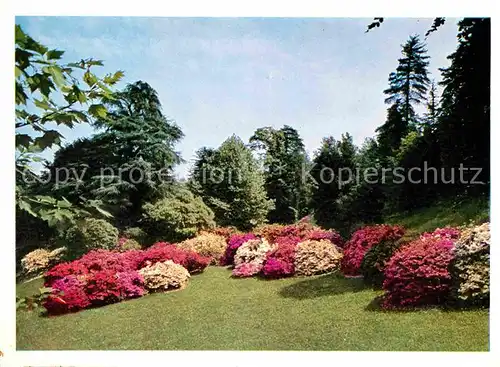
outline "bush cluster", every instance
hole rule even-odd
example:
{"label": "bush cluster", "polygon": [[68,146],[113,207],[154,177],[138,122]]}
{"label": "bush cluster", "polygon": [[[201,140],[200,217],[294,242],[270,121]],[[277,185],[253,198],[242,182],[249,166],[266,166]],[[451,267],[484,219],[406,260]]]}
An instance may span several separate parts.
{"label": "bush cluster", "polygon": [[231,236],[227,242],[227,246],[224,253],[220,261],[221,265],[234,265],[234,257],[238,248],[242,245],[249,240],[258,238],[252,233],[246,233],[244,234],[235,234]]}
{"label": "bush cluster", "polygon": [[453,257],[453,243],[451,239],[437,236],[426,236],[400,247],[387,263],[384,272],[383,288],[385,292],[383,303],[383,308],[401,308],[443,304],[448,301],[451,284],[451,278],[448,268]]}
{"label": "bush cluster", "polygon": [[295,268],[296,274],[309,276],[333,271],[338,268],[343,255],[339,248],[333,244],[328,240],[307,240],[299,243],[297,246],[295,258]]}
{"label": "bush cluster", "polygon": [[295,258],[297,246],[301,240],[299,237],[291,236],[289,237],[276,237],[275,242],[276,248],[268,254],[262,270],[264,277],[269,278],[278,278],[291,276],[295,274]]}
{"label": "bush cluster", "polygon": [[63,247],[50,251],[46,249],[37,249],[27,254],[21,259],[21,263],[23,270],[25,274],[31,276],[40,274],[47,270],[52,266],[56,264],[61,260],[66,248]]}
{"label": "bush cluster", "polygon": [[[150,274],[150,269],[165,268],[161,265],[154,267],[158,263],[170,262],[179,266],[174,267],[167,265],[175,270],[169,270],[171,287],[175,287],[177,276],[172,274],[179,273],[181,268],[188,272],[194,273],[202,271],[210,263],[210,258],[201,256],[195,252],[182,249],[167,243],[158,243],[145,250],[131,250],[122,252],[103,250],[93,250],[74,261],[57,264],[45,273],[45,286],[53,288],[53,293],[46,301],[44,305],[49,314],[56,314],[75,311],[88,307],[92,307],[117,302],[129,298],[142,296],[154,282],[151,278],[145,279],[141,273]],[[145,267],[149,271],[142,271]]]}
{"label": "bush cluster", "polygon": [[149,265],[139,270],[140,275],[144,278],[144,283],[147,290],[152,292],[169,290],[170,289],[184,288],[186,286],[190,276],[189,272],[182,266],[177,264],[170,260],[163,262],[158,262],[152,265]]}
{"label": "bush cluster", "polygon": [[218,264],[225,252],[226,246],[226,241],[225,237],[216,234],[208,233],[202,233],[196,237],[191,239],[186,240],[176,245],[182,249],[194,251],[202,256],[208,257],[212,259],[211,264]]}
{"label": "bush cluster", "polygon": [[353,276],[360,275],[360,268],[365,254],[374,246],[384,241],[395,241],[401,238],[405,232],[403,228],[399,226],[383,225],[376,225],[374,226],[367,226],[356,231],[348,242],[344,245],[344,254],[341,266],[342,272],[346,275]]}
{"label": "bush cluster", "polygon": [[488,222],[484,224],[464,229],[454,248],[454,259],[450,265],[450,272],[453,280],[452,293],[454,300],[458,305],[463,307],[474,306],[489,306],[490,288],[490,227]]}
{"label": "bush cluster", "polygon": [[256,239],[247,241],[237,249],[236,253],[234,257],[234,265],[237,266],[241,264],[246,263],[263,264],[265,259],[268,252],[272,250],[271,245],[264,239]]}

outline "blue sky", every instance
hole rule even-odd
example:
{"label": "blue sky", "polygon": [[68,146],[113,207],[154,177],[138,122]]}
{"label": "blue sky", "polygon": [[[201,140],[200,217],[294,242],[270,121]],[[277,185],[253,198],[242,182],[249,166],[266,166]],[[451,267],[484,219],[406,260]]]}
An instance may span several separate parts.
{"label": "blue sky", "polygon": [[[75,61],[89,57],[104,60],[102,74],[122,69],[126,75],[119,87],[138,80],[146,81],[158,92],[166,115],[177,122],[186,136],[177,147],[187,163],[177,168],[177,175],[186,176],[196,150],[203,146],[216,147],[234,132],[246,142],[257,127],[291,125],[299,131],[310,155],[317,149],[323,137],[331,135],[338,139],[344,131],[351,133],[356,144],[361,144],[366,137],[374,136],[375,128],[384,122],[387,108],[382,91],[386,88],[389,73],[395,69],[401,53],[401,46],[411,34],[424,35],[433,19],[388,18],[381,27],[365,33],[369,18],[165,18],[111,17],[16,17],[16,23],[21,24],[27,33],[49,47],[66,50],[65,61]],[[445,25],[428,37],[427,45],[430,62],[431,78],[440,79],[438,68],[448,66],[447,56],[456,48],[457,19],[447,18]],[[60,129],[67,141],[92,134],[92,129],[85,124],[72,129]],[[50,159],[54,151],[49,151],[44,155]]]}

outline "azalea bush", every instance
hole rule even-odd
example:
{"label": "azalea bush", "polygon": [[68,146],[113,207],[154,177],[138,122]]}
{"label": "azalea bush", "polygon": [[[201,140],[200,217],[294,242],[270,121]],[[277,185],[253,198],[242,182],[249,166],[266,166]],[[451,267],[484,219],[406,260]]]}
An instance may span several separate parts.
{"label": "azalea bush", "polygon": [[464,229],[454,248],[454,259],[450,265],[450,272],[452,276],[452,294],[455,302],[462,307],[473,306],[488,306],[490,295],[490,227],[488,222],[483,224]]}
{"label": "azalea bush", "polygon": [[47,298],[43,305],[46,309],[48,313],[54,315],[77,311],[89,307],[91,303],[85,291],[85,278],[77,275],[67,275],[53,281],[51,285],[52,291],[52,295]]}
{"label": "azalea bush", "polygon": [[159,262],[163,262],[169,260],[173,261],[173,262],[183,266],[191,273],[197,273],[202,271],[211,263],[211,258],[201,256],[195,252],[182,249],[174,245],[167,243],[158,242],[142,253],[142,259],[139,263],[139,268]]}
{"label": "azalea bush", "polygon": [[343,256],[341,250],[336,246],[327,240],[307,240],[299,243],[297,246],[295,258],[295,271],[297,275],[311,275],[325,273],[333,271],[339,268],[341,260]]}
{"label": "azalea bush", "polygon": [[37,249],[31,252],[24,256],[21,260],[21,264],[24,272],[28,275],[37,275],[47,270],[52,266],[61,261],[66,248],[62,247],[51,251],[46,249]]}
{"label": "azalea bush", "polygon": [[385,292],[383,303],[383,308],[401,308],[443,304],[448,301],[451,287],[451,277],[448,269],[453,257],[453,249],[454,245],[451,239],[443,237],[428,236],[406,244],[396,251],[385,266],[383,288]]}
{"label": "azalea bush", "polygon": [[143,278],[146,289],[153,292],[180,288],[184,288],[186,286],[190,276],[189,272],[184,267],[169,260],[162,262],[158,262],[152,265],[149,265],[138,271]]}
{"label": "azalea bush", "polygon": [[202,235],[208,233],[218,235],[224,237],[226,241],[228,241],[232,235],[240,233],[240,232],[236,227],[228,226],[226,227],[217,227],[208,229],[204,229],[200,231],[198,235]]}
{"label": "azalea bush", "polygon": [[396,241],[402,237],[405,232],[403,228],[399,226],[383,225],[377,225],[373,226],[368,226],[360,229],[354,233],[349,241],[344,246],[343,258],[341,266],[342,272],[346,275],[355,276],[360,274],[360,268],[365,254],[374,246],[384,241]]}
{"label": "azalea bush", "polygon": [[294,275],[295,271],[295,258],[297,246],[301,240],[300,237],[292,236],[287,236],[283,237],[277,237],[275,240],[276,249],[268,253],[262,271],[263,275],[267,278],[280,278]]}
{"label": "azalea bush", "polygon": [[242,245],[249,240],[258,238],[252,233],[247,233],[243,234],[235,234],[231,236],[227,242],[227,246],[224,253],[220,261],[221,265],[233,265],[234,261],[234,257],[238,248]]}
{"label": "azalea bush", "polygon": [[208,257],[212,259],[212,264],[218,264],[225,252],[226,246],[226,240],[223,236],[211,233],[203,233],[196,237],[191,239],[186,240],[176,245],[180,248],[187,250],[193,251],[204,257]]}
{"label": "azalea bush", "polygon": [[256,263],[250,262],[252,263],[242,263],[236,266],[235,267],[232,272],[232,276],[235,277],[251,277],[255,275],[259,274],[263,267],[261,263]]}
{"label": "azalea bush", "polygon": [[453,240],[455,240],[459,238],[461,233],[460,229],[451,227],[446,227],[444,228],[438,228],[436,229],[432,232],[427,232],[423,233],[420,237],[423,238],[432,237],[441,238],[445,238]]}
{"label": "azalea bush", "polygon": [[254,239],[246,242],[238,248],[234,257],[234,265],[237,266],[244,263],[251,263],[258,264],[262,265],[266,258],[267,253],[271,251],[272,249],[271,245],[264,239]]}

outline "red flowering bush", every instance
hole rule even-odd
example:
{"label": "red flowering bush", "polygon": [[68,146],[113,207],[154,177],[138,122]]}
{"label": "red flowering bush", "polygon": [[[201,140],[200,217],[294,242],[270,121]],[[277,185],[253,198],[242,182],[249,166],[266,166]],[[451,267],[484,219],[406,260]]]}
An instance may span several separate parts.
{"label": "red flowering bush", "polygon": [[451,277],[448,271],[449,265],[453,258],[453,243],[450,239],[435,237],[425,237],[406,244],[397,251],[385,265],[383,288],[386,292],[382,306],[386,308],[415,307],[425,305],[437,305],[447,300],[451,287]]}
{"label": "red flowering bush", "polygon": [[404,230],[401,226],[381,225],[376,225],[374,226],[368,226],[356,231],[348,242],[344,245],[344,254],[341,265],[341,271],[346,275],[356,276],[360,274],[360,268],[365,254],[374,246],[384,241],[395,241],[401,238],[404,234]]}
{"label": "red flowering bush", "polygon": [[61,278],[54,279],[51,286],[52,288],[52,293],[43,304],[49,314],[54,315],[77,311],[87,307],[91,304],[84,289],[85,281],[78,278],[80,277],[73,275],[68,275]]}
{"label": "red flowering bush", "polygon": [[268,254],[262,270],[264,276],[268,278],[279,278],[288,276],[292,276],[295,272],[295,267],[294,263],[297,246],[301,239],[295,236],[288,237],[278,237],[274,243],[278,246],[275,250]]}
{"label": "red flowering bush", "polygon": [[245,234],[235,234],[230,237],[228,241],[227,248],[226,246],[225,252],[220,261],[221,265],[227,266],[228,265],[233,265],[234,261],[234,257],[238,248],[246,242],[253,239],[258,238],[252,233],[247,233]]}
{"label": "red flowering bush", "polygon": [[340,234],[333,230],[324,230],[317,228],[319,229],[313,229],[305,233],[303,240],[313,240],[318,241],[323,240],[327,240],[339,247],[343,247],[344,241],[340,235]]}
{"label": "red flowering bush", "polygon": [[44,285],[47,287],[52,287],[55,282],[64,278],[68,276],[80,276],[88,274],[89,270],[83,265],[77,261],[67,262],[58,264],[53,267],[45,273],[44,278],[45,280]]}
{"label": "red flowering bush", "polygon": [[105,250],[98,249],[100,250],[93,250],[84,255],[75,262],[77,262],[86,268],[91,272],[106,270],[112,270],[115,272],[120,272],[130,270],[135,270],[132,268],[130,268],[130,264],[123,260],[127,259],[121,254],[122,253]]}
{"label": "red flowering bush", "polygon": [[87,295],[90,302],[94,305],[102,305],[117,302],[120,300],[121,293],[115,270],[103,270],[92,273],[86,278],[85,292]]}
{"label": "red flowering bush", "polygon": [[251,263],[242,263],[238,265],[234,268],[232,272],[232,276],[237,277],[251,277],[257,274],[261,271],[262,267],[262,264],[249,262]]}

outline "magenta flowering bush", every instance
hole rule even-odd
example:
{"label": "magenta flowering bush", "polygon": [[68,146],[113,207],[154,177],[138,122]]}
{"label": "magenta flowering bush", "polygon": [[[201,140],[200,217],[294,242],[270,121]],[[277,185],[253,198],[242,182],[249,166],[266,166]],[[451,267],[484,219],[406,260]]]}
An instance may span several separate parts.
{"label": "magenta flowering bush", "polygon": [[144,284],[144,280],[141,274],[137,271],[128,271],[116,273],[117,283],[120,290],[121,296],[123,299],[140,297],[145,294]]}
{"label": "magenta flowering bush", "polygon": [[262,264],[260,264],[251,262],[249,263],[242,263],[238,265],[234,268],[232,272],[232,276],[237,277],[251,277],[259,273],[262,269]]}
{"label": "magenta flowering bush", "polygon": [[229,265],[233,265],[234,261],[234,257],[238,248],[246,242],[253,239],[258,238],[252,233],[247,233],[243,234],[235,234],[230,237],[224,254],[220,260],[220,264],[225,266]]}

